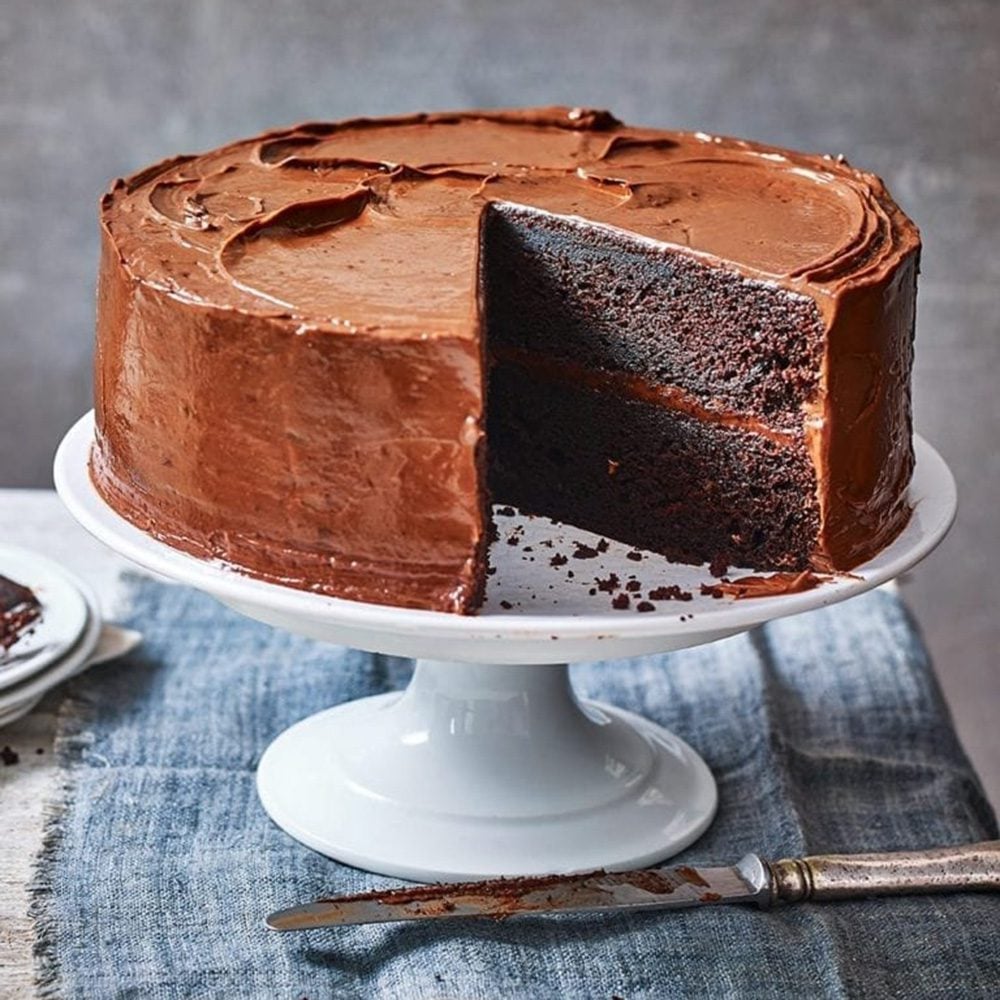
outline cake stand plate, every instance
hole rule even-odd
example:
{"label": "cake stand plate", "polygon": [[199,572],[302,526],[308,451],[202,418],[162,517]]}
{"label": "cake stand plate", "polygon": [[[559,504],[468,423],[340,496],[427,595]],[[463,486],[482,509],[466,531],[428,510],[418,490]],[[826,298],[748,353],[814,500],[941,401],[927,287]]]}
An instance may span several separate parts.
{"label": "cake stand plate", "polygon": [[[714,582],[706,568],[677,565],[562,524],[501,508],[495,511],[499,533],[485,606],[477,616],[467,616],[351,602],[249,578],[228,567],[195,558],[150,537],[109,508],[93,487],[86,468],[94,431],[90,413],[69,430],[55,458],[55,487],[72,514],[93,535],[146,569],[200,588],[247,616],[321,640],[418,660],[407,690],[346,703],[311,716],[282,733],[265,751],[258,768],[258,789],[265,808],[278,825],[305,844],[333,858],[374,871],[423,881],[644,866],[663,859],[691,844],[710,823],[718,800],[714,781],[702,759],[678,737],[633,713],[576,698],[569,681],[567,662],[628,657],[688,647],[732,635],[771,620],[841,601],[887,582],[925,557],[945,535],[957,509],[954,480],[940,456],[919,437],[915,439],[917,463],[909,494],[915,512],[904,532],[874,559],[847,576],[802,593],[734,601],[701,595],[699,584]],[[657,597],[652,611],[638,612],[639,602],[673,584],[675,598]],[[630,594],[629,610],[612,610],[611,591]]]}

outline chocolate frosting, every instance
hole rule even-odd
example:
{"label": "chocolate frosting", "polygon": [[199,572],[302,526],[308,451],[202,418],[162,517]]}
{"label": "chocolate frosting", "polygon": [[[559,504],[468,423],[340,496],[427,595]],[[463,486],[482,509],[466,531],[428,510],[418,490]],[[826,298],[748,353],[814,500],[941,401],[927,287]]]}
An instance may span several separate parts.
{"label": "chocolate frosting", "polygon": [[622,127],[609,113],[555,108],[527,111],[473,112],[307,124],[222,148],[200,157],[173,158],[116,184],[104,202],[104,218],[131,273],[186,299],[264,315],[297,317],[311,326],[386,332],[467,333],[474,314],[478,219],[487,201],[510,201],[606,224],[727,264],[818,298],[832,316],[838,292],[886,276],[917,243],[916,231],[887,196],[879,180],[832,158],[800,154],[700,133],[675,133]]}
{"label": "chocolate frosting", "polygon": [[780,572],[764,575],[748,575],[712,584],[702,584],[701,589],[702,594],[716,597],[731,597],[738,600],[743,599],[777,596],[806,592],[837,578],[833,575],[816,573],[808,570],[801,572]]}
{"label": "chocolate frosting", "polygon": [[431,114],[307,124],[242,141],[197,157],[176,157],[116,183],[101,202],[104,237],[97,359],[98,444],[93,466],[96,484],[117,509],[177,544],[233,561],[268,576],[366,599],[413,603],[459,608],[474,600],[486,529],[478,485],[482,454],[482,368],[477,275],[480,219],[488,202],[513,203],[625,231],[640,239],[812,299],[829,332],[818,391],[802,419],[817,477],[822,523],[814,560],[817,569],[851,568],[881,548],[906,522],[905,490],[912,466],[908,385],[919,236],[876,178],[836,158],[796,153],[733,139],[624,126],[605,110],[547,108]]}

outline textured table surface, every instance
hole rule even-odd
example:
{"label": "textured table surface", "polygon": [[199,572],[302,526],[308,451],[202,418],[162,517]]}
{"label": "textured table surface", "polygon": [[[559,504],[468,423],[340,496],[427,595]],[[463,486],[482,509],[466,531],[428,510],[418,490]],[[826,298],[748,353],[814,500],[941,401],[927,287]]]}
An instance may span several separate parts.
{"label": "textured table surface", "polygon": [[[579,1000],[617,996],[631,1000],[735,1000],[951,998],[994,1000],[1000,976],[1000,894],[971,892],[856,900],[774,908],[707,907],[683,913],[641,912],[350,927],[274,935],[261,924],[263,915],[292,902],[398,884],[398,880],[335,863],[287,837],[262,810],[255,781],[261,750],[290,725],[326,706],[401,689],[412,673],[408,660],[316,642],[245,618],[198,591],[129,575],[127,624],[145,636],[136,654],[91,670],[67,685],[56,740],[65,785],[30,891],[39,944],[41,982],[62,1000],[319,997],[335,1000]],[[658,722],[702,754],[719,784],[719,813],[697,843],[675,858],[679,865],[736,859],[752,849],[772,858],[829,852],[913,849],[994,839],[997,828],[956,740],[922,646],[896,594],[878,590],[841,604],[776,620],[750,632],[667,654],[573,665],[576,691]],[[478,714],[446,733],[430,733],[429,742],[460,759]],[[546,753],[547,739],[509,734],[511,752]],[[552,847],[561,837],[544,823],[534,833]],[[424,808],[443,821],[428,788]],[[646,785],[642,798],[656,802],[655,786]],[[363,769],[367,755],[348,754]]]}

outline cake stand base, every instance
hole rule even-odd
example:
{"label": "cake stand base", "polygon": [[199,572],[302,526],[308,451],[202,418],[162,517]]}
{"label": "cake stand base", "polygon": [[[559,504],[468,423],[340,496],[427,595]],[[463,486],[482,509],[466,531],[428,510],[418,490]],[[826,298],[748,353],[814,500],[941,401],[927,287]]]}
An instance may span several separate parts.
{"label": "cake stand base", "polygon": [[710,824],[718,802],[715,782],[705,763],[686,743],[652,722],[617,708],[576,699],[565,665],[501,665],[420,660],[406,691],[362,699],[310,716],[281,734],[265,751],[258,769],[258,791],[269,816],[291,836],[329,857],[372,871],[408,879],[432,881],[646,866],[671,856],[693,842]]}

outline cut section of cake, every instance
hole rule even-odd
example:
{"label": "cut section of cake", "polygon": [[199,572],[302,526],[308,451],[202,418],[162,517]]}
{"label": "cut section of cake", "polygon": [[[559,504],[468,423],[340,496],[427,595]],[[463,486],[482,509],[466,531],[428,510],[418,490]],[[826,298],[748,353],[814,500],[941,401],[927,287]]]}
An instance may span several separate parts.
{"label": "cut section of cake", "polygon": [[824,329],[813,300],[617,234],[534,212],[504,207],[488,213],[484,248],[487,349],[493,362],[488,397],[491,493],[499,499],[686,562],[752,566],[806,568],[817,550],[820,516],[816,476],[805,438],[804,407],[817,395]]}
{"label": "cut section of cake", "polygon": [[625,127],[605,111],[528,109],[307,124],[158,165],[114,186],[102,203],[103,241],[96,359],[97,439],[90,470],[100,494],[125,517],[171,545],[275,582],[363,601],[460,612],[474,611],[483,598],[491,502],[508,503],[680,560],[772,570],[848,570],[870,558],[902,530],[912,460],[909,390],[919,236],[876,178],[836,160],[710,136]]}

